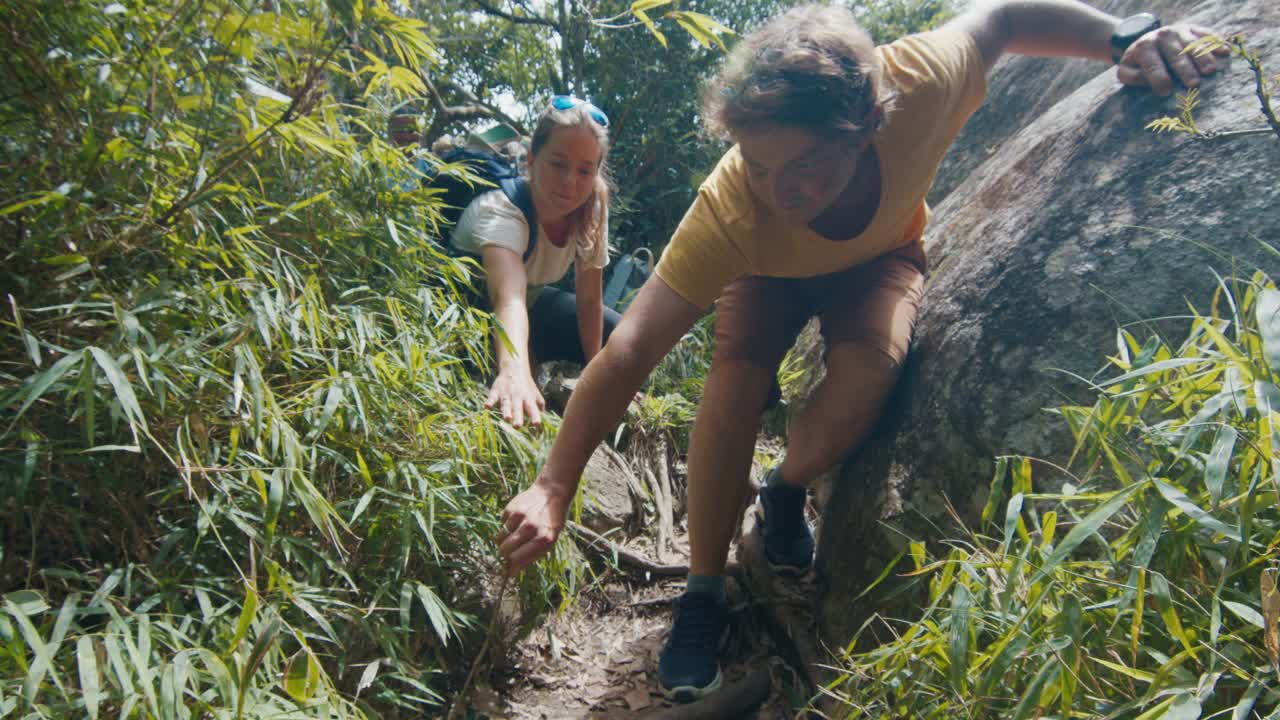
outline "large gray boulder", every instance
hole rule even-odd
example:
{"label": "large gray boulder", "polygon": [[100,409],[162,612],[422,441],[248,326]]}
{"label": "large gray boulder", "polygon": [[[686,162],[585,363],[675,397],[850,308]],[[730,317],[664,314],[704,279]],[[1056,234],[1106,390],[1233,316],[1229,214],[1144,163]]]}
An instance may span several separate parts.
{"label": "large gray boulder", "polygon": [[610,535],[615,531],[633,532],[639,519],[638,498],[643,497],[638,480],[626,460],[602,443],[594,451],[584,469],[581,481],[583,496],[582,524],[601,535]]}
{"label": "large gray boulder", "polygon": [[[936,206],[973,171],[1000,149],[1002,145],[1064,98],[1100,74],[1097,61],[1079,59],[1069,60],[1008,55],[999,61],[988,77],[987,101],[970,119],[941,165],[929,195],[930,204]],[[1142,12],[1151,12],[1168,22],[1182,19],[1202,2],[1195,0],[1105,0],[1088,3],[1119,18]]]}
{"label": "large gray boulder", "polygon": [[[998,455],[1025,454],[1065,464],[1073,443],[1065,424],[1045,408],[1093,401],[1084,384],[1059,370],[1090,377],[1116,349],[1116,325],[1143,319],[1187,315],[1187,302],[1207,307],[1215,280],[1209,268],[1229,270],[1232,256],[1264,268],[1270,262],[1254,238],[1280,240],[1280,139],[1271,134],[1208,142],[1143,130],[1149,121],[1176,112],[1176,100],[1118,88],[1112,71],[1095,64],[1098,75],[1012,135],[938,206],[926,241],[932,266],[911,358],[877,433],[839,473],[824,509],[817,564],[825,586],[819,610],[823,635],[840,647],[872,611],[909,612],[915,600],[909,593],[886,599],[896,582],[889,581],[856,604],[852,601],[912,539],[935,541],[955,536],[947,501],[975,528]],[[1228,33],[1243,33],[1273,74],[1280,70],[1280,4],[1272,0],[1201,2],[1189,18]],[[1248,66],[1236,60],[1203,87],[1197,119],[1205,130],[1264,126]],[[1175,320],[1161,328],[1178,336],[1189,323]],[[1030,84],[1020,92],[1037,99],[1044,88]]]}

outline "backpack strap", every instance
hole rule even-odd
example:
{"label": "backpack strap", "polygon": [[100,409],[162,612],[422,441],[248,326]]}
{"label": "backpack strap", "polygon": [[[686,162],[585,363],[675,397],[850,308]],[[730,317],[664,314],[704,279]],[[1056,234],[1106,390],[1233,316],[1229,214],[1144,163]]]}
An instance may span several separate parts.
{"label": "backpack strap", "polygon": [[530,187],[528,181],[521,177],[502,178],[498,184],[508,199],[520,209],[526,220],[529,228],[529,237],[527,247],[523,255],[522,262],[527,262],[535,248],[538,237],[538,225]]}

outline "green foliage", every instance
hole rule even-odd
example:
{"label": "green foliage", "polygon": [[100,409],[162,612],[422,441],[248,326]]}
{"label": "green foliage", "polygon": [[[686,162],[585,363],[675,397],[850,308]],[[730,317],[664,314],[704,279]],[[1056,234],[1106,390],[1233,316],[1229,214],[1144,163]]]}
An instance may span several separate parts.
{"label": "green foliage", "polygon": [[1198,126],[1193,114],[1199,102],[1198,88],[1192,88],[1178,98],[1179,115],[1158,118],[1147,125],[1146,129],[1156,132],[1177,132],[1187,134],[1197,139],[1211,140],[1259,134],[1273,133],[1280,139],[1280,121],[1272,104],[1273,93],[1280,87],[1280,77],[1268,78],[1262,66],[1258,53],[1249,49],[1240,35],[1225,39],[1208,35],[1187,46],[1182,52],[1201,57],[1223,49],[1245,61],[1254,77],[1255,93],[1261,113],[1267,124],[1266,128],[1227,130],[1204,130]]}
{"label": "green foliage", "polygon": [[701,397],[706,374],[709,369],[714,346],[714,315],[706,315],[699,320],[672,350],[662,359],[649,378],[646,392],[653,395],[675,394],[695,400]]}
{"label": "green foliage", "polygon": [[[1077,439],[1077,456],[1086,470],[1079,478],[1027,458],[1000,458],[982,518],[994,534],[958,540],[944,558],[929,560],[924,546],[913,544],[914,574],[929,577],[929,605],[916,623],[883,622],[895,639],[867,652],[846,651],[841,664],[846,674],[828,690],[848,706],[850,717],[935,718],[1107,717],[1136,718],[1266,717],[1280,706],[1280,636],[1275,635],[1280,613],[1274,578],[1280,534],[1276,457],[1280,449],[1280,292],[1266,275],[1223,280],[1207,315],[1194,312],[1189,337],[1177,346],[1154,336],[1144,343],[1126,330],[1118,332],[1115,376],[1099,385],[1094,406],[1058,409]],[[1033,466],[1043,473],[1039,483],[1056,491],[1032,489]]]}
{"label": "green foliage", "polygon": [[[410,160],[382,139],[390,108],[421,93],[420,68],[432,66],[438,54],[422,22],[399,16],[384,2],[282,0],[267,7],[238,0],[135,2],[5,5],[0,22],[9,39],[0,104],[0,235],[5,312],[0,343],[0,499],[8,510],[0,527],[0,576],[7,594],[0,608],[0,713],[36,717],[412,717],[442,700],[478,639],[475,615],[491,587],[497,511],[543,456],[548,439],[515,432],[480,409],[490,317],[468,307],[464,294],[475,265],[443,256],[432,236],[439,210],[427,191],[413,188]],[[559,559],[526,577],[525,596],[544,606],[560,601],[575,576]]]}
{"label": "green foliage", "polygon": [[862,25],[867,29],[877,44],[886,44],[906,35],[939,27],[955,15],[954,4],[948,0],[866,0],[854,4],[852,9]]}
{"label": "green foliage", "polygon": [[[612,213],[611,246],[623,253],[642,246],[658,251],[664,246],[726,146],[703,133],[699,111],[699,89],[724,56],[724,49],[744,33],[802,0],[706,0],[695,3],[666,0],[595,0],[576,3],[579,13],[554,12],[549,2],[539,16],[520,3],[484,3],[521,21],[517,23],[492,12],[479,12],[477,3],[443,0],[414,6],[431,24],[432,35],[443,50],[435,75],[448,79],[439,83],[443,95],[449,85],[466,85],[467,93],[455,96],[460,105],[470,95],[492,109],[501,100],[524,107],[525,114],[517,119],[527,126],[551,93],[571,91],[590,98],[610,114],[612,146],[610,164],[618,188]],[[855,5],[857,16],[878,41],[883,42],[940,24],[953,14],[949,0],[878,0]],[[454,132],[478,118],[470,114],[448,128]],[[492,113],[484,113],[479,125],[491,121]]]}

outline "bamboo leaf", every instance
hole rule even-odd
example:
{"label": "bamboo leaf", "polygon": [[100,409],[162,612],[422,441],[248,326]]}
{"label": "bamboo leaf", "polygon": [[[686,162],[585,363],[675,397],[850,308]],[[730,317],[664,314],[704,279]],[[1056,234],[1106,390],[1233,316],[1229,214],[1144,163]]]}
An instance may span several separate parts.
{"label": "bamboo leaf", "polygon": [[1228,424],[1220,427],[1205,465],[1205,483],[1215,505],[1221,501],[1224,495],[1226,475],[1238,435],[1237,431]]}
{"label": "bamboo leaf", "polygon": [[1089,656],[1089,660],[1129,677],[1142,682],[1149,683],[1153,682],[1155,678],[1155,674],[1126,666],[1122,664],[1113,662],[1094,656]]}
{"label": "bamboo leaf", "polygon": [[1007,457],[1001,456],[996,459],[996,466],[989,486],[988,497],[981,514],[981,520],[984,527],[993,519],[1005,494],[1005,487],[1007,468]]}
{"label": "bamboo leaf", "polygon": [[853,600],[857,600],[863,597],[869,593],[889,576],[898,563],[906,556],[907,551],[905,550],[898,553],[885,567],[873,582],[867,585]]}
{"label": "bamboo leaf", "polygon": [[1264,643],[1269,659],[1276,674],[1280,678],[1280,590],[1277,586],[1277,579],[1280,575],[1280,569],[1274,568],[1264,568],[1260,576],[1260,586],[1261,604],[1265,627],[1264,634]]}
{"label": "bamboo leaf", "polygon": [[1255,679],[1251,683],[1233,710],[1232,720],[1248,720],[1257,698],[1261,693],[1264,688],[1264,684]]}
{"label": "bamboo leaf", "polygon": [[1033,584],[1041,581],[1070,555],[1078,546],[1095,533],[1135,494],[1143,488],[1145,484],[1136,484],[1116,492],[1105,502],[1100,505],[1072,528],[1041,566],[1031,580]]}
{"label": "bamboo leaf", "polygon": [[3,598],[7,603],[11,603],[26,616],[33,616],[38,615],[48,610],[49,606],[43,595],[34,590],[24,589],[5,594]]}
{"label": "bamboo leaf", "polygon": [[[61,358],[53,365],[32,378],[28,387],[17,395],[25,398],[13,420],[20,418],[32,404],[38,400],[45,392],[74,366],[80,363],[84,353],[82,349],[67,354]],[[17,399],[11,399],[5,402],[6,406]]]}
{"label": "bamboo leaf", "polygon": [[1163,718],[1176,697],[1168,697],[1135,718],[1134,720],[1155,720],[1158,718]]}
{"label": "bamboo leaf", "polygon": [[[90,347],[89,349],[98,365],[103,371],[115,391],[116,396],[132,426],[136,423],[145,432],[147,428],[147,424],[141,408],[135,395],[131,384],[113,358],[99,347]],[[134,433],[136,438],[136,427]]]}
{"label": "bamboo leaf", "polygon": [[299,650],[291,656],[286,665],[282,677],[282,685],[285,692],[297,702],[303,703],[310,699],[308,681],[309,658],[305,650]]}
{"label": "bamboo leaf", "polygon": [[100,677],[93,640],[88,636],[81,636],[77,641],[76,654],[80,687],[86,711],[91,720],[97,720],[100,701],[102,697],[100,686]]}
{"label": "bamboo leaf", "polygon": [[370,489],[361,496],[354,510],[349,523],[354,523],[368,507],[375,493],[375,489]]}
{"label": "bamboo leaf", "polygon": [[253,94],[286,105],[292,102],[292,97],[276,90],[253,78],[245,78],[245,84],[247,89]]}
{"label": "bamboo leaf", "polygon": [[1194,642],[1187,633],[1181,621],[1171,597],[1169,585],[1166,578],[1160,573],[1153,573],[1151,577],[1151,591],[1156,600],[1158,610],[1172,636],[1178,640],[1191,658],[1196,658]]}
{"label": "bamboo leaf", "polygon": [[972,600],[968,588],[962,583],[957,583],[953,593],[951,610],[948,657],[949,661],[949,674],[952,686],[958,693],[965,694],[967,687],[968,658],[969,652],[969,625]]}
{"label": "bamboo leaf", "polygon": [[1201,317],[1196,313],[1198,327],[1202,329],[1213,341],[1218,350],[1234,364],[1242,368],[1250,365],[1248,358],[1244,356],[1239,348],[1221,333],[1216,326],[1214,321]]}
{"label": "bamboo leaf", "polygon": [[1251,625],[1264,630],[1266,629],[1266,623],[1262,614],[1248,605],[1233,601],[1229,601],[1223,600],[1222,604],[1240,619]]}
{"label": "bamboo leaf", "polygon": [[1041,536],[1042,550],[1047,551],[1051,548],[1056,534],[1057,518],[1057,513],[1054,511],[1047,511],[1042,518],[1041,523]]}
{"label": "bamboo leaf", "polygon": [[1162,719],[1167,720],[1199,720],[1202,711],[1200,702],[1191,692],[1177,695]]}
{"label": "bamboo leaf", "polygon": [[630,7],[631,12],[635,13],[647,11],[662,6],[671,4],[675,0],[635,0]]}
{"label": "bamboo leaf", "polygon": [[334,629],[325,616],[318,611],[315,606],[300,595],[295,594],[290,597],[291,602],[306,613],[310,617],[323,629],[326,634],[328,639],[333,642],[338,642],[338,636]]}
{"label": "bamboo leaf", "polygon": [[[656,26],[646,13],[641,9],[637,9],[633,6],[632,12],[650,31],[664,48],[667,48],[667,41],[664,35],[658,30]],[[657,0],[643,0],[646,2],[652,2]]]}
{"label": "bamboo leaf", "polygon": [[330,382],[326,394],[325,401],[320,418],[309,434],[312,439],[317,438],[322,434],[329,424],[341,403],[343,398],[342,386],[337,382]]}
{"label": "bamboo leaf", "polygon": [[1158,478],[1153,478],[1152,482],[1163,497],[1198,524],[1202,526],[1238,542],[1242,540],[1239,528],[1228,525],[1214,517],[1190,500],[1183,491]]}
{"label": "bamboo leaf", "polygon": [[376,678],[381,662],[380,660],[374,660],[367,665],[361,676],[356,689],[357,696],[365,689],[371,686]]}
{"label": "bamboo leaf", "polygon": [[34,660],[27,670],[23,685],[23,697],[29,704],[33,704],[46,675],[50,676],[61,691],[63,687],[54,667],[53,658],[48,645],[23,609],[6,597],[4,601],[4,608],[15,620],[28,647],[34,656]]}
{"label": "bamboo leaf", "polygon": [[256,615],[258,603],[258,596],[254,588],[245,583],[245,598],[235,631],[227,649],[228,654],[234,652],[248,632]]}
{"label": "bamboo leaf", "polygon": [[278,618],[273,618],[258,636],[243,670],[241,678],[241,688],[246,687],[251,677],[255,674],[273,645],[279,630],[280,622]]}
{"label": "bamboo leaf", "polygon": [[268,498],[266,512],[264,518],[264,527],[266,532],[267,544],[271,543],[285,497],[287,482],[285,473],[281,468],[273,470],[268,483]]}
{"label": "bamboo leaf", "polygon": [[1054,660],[1045,662],[1022,695],[1012,714],[1012,720],[1023,720],[1031,716],[1040,706],[1040,696],[1046,684],[1056,678],[1061,669],[1061,664]]}
{"label": "bamboo leaf", "polygon": [[447,646],[451,630],[448,618],[448,608],[432,589],[419,582],[416,587],[418,597],[427,613],[428,617],[433,629],[443,644]]}
{"label": "bamboo leaf", "polygon": [[1004,537],[1002,547],[1002,552],[1007,553],[1011,545],[1018,525],[1022,522],[1021,517],[1021,511],[1024,499],[1024,494],[1018,493],[1011,497],[1006,510],[1006,515],[1004,525]]}
{"label": "bamboo leaf", "polygon": [[1195,365],[1207,364],[1209,360],[1205,358],[1177,358],[1153,363],[1111,379],[1099,386],[1104,388],[1124,383],[1130,380],[1142,378],[1169,370]]}
{"label": "bamboo leaf", "polygon": [[1021,623],[1012,626],[1008,634],[989,652],[995,652],[995,658],[987,668],[980,686],[982,696],[989,696],[995,687],[1003,681],[1014,661],[1023,653],[1031,640],[1023,633]]}
{"label": "bamboo leaf", "polygon": [[1272,373],[1280,375],[1280,291],[1273,289],[1263,289],[1257,299],[1257,324],[1263,343],[1264,355],[1266,362]]}

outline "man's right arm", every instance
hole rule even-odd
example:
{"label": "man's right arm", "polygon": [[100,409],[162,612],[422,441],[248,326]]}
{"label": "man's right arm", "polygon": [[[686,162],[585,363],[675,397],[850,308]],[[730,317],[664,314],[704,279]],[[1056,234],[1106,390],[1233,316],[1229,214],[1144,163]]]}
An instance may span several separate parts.
{"label": "man's right arm", "polygon": [[652,370],[702,314],[704,309],[687,301],[656,274],[648,279],[601,351],[587,366],[570,398],[562,424],[546,465],[542,468],[532,486],[511,500],[502,514],[503,530],[498,539],[508,574],[514,574],[546,553],[558,538],[581,474],[594,450],[618,422],[635,393]]}

